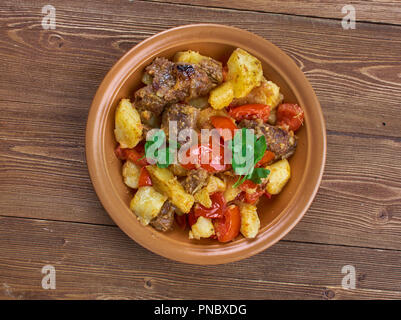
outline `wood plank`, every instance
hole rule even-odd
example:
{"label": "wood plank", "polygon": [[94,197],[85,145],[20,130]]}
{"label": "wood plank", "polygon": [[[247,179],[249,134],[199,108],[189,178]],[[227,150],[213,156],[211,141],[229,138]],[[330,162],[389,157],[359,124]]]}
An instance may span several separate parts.
{"label": "wood plank", "polygon": [[[196,266],[179,263],[157,256],[136,244],[123,234],[118,228],[111,226],[96,226],[83,224],[0,217],[0,250],[2,254],[0,265],[0,298],[39,299],[57,298],[70,299],[124,298],[135,299],[309,299],[343,299],[364,298],[368,299],[401,298],[401,258],[398,251],[369,249],[290,242],[283,241],[258,255],[242,261],[218,266]],[[41,268],[49,263],[56,268],[56,290],[42,290],[41,285]],[[341,272],[343,265],[353,265],[356,269],[356,290],[342,289],[341,282],[344,276]]]}
{"label": "wood plank", "polygon": [[[309,79],[321,102],[329,130],[336,131],[398,137],[401,131],[401,123],[396,120],[399,114],[399,105],[395,102],[401,99],[400,57],[401,53],[401,27],[369,24],[360,24],[356,30],[343,30],[338,21],[313,19],[264,13],[257,13],[210,9],[198,7],[144,2],[124,2],[110,11],[106,3],[95,3],[88,7],[76,0],[67,2],[53,1],[57,11],[57,29],[53,31],[43,30],[40,25],[41,14],[39,3],[35,1],[28,2],[21,6],[13,1],[8,0],[0,4],[0,70],[2,74],[0,81],[0,95],[3,100],[67,106],[85,114],[100,82],[109,69],[120,56],[139,41],[155,33],[177,25],[202,22],[222,23],[250,30],[273,42],[293,58]],[[159,12],[156,19],[152,13]]]}
{"label": "wood plank", "polygon": [[400,230],[401,218],[401,155],[398,151],[401,147],[401,141],[385,139],[380,140],[369,137],[345,136],[328,134],[328,144],[327,161],[322,183],[317,196],[307,214],[288,236],[286,239],[350,245],[384,248],[400,249],[401,234]]}
{"label": "wood plank", "polygon": [[147,0],[160,2],[221,8],[246,10],[247,11],[259,11],[273,13],[287,14],[314,17],[341,19],[346,15],[342,13],[342,8],[347,5],[353,5],[355,9],[357,21],[362,21],[384,23],[401,25],[401,6],[399,1],[365,0],[342,1],[340,0],[305,0],[297,1],[293,0],[288,1],[272,0],[267,1],[259,0],[245,0],[237,1],[215,0]]}

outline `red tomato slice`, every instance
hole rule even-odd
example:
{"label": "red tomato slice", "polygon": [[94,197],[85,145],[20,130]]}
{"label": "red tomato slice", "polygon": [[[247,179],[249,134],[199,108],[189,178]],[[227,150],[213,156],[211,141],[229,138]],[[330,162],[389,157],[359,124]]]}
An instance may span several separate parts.
{"label": "red tomato slice", "polygon": [[[220,171],[227,170],[230,166],[230,164],[224,164],[224,147],[220,145],[220,151],[218,154],[214,154],[210,146],[200,145],[189,149],[187,152],[187,156],[191,159],[190,163],[186,164],[181,164],[185,169],[190,170],[196,169],[200,167],[211,173],[219,172]],[[201,163],[204,161],[201,159],[207,159],[206,163]]]}
{"label": "red tomato slice", "polygon": [[214,225],[218,241],[221,242],[227,242],[233,240],[239,234],[241,225],[241,217],[239,208],[235,205],[231,205],[225,210],[223,218],[217,219],[214,220]]}
{"label": "red tomato slice", "polygon": [[213,125],[216,129],[229,129],[231,133],[231,137],[227,137],[223,134],[221,130],[220,136],[222,136],[224,140],[229,140],[233,139],[235,131],[237,127],[233,121],[233,120],[228,117],[222,116],[212,116],[210,119]]}
{"label": "red tomato slice", "polygon": [[209,209],[200,204],[196,204],[194,210],[194,215],[196,219],[200,216],[202,216],[206,218],[221,218],[224,216],[224,212],[226,207],[226,204],[224,196],[222,192],[216,192],[209,196],[210,197],[212,201],[212,205]]}
{"label": "red tomato slice", "polygon": [[239,121],[240,120],[246,119],[251,120],[262,119],[265,123],[268,119],[270,114],[271,108],[270,106],[261,104],[248,104],[246,105],[240,106],[232,108],[229,109],[229,115],[234,118],[234,119]]}
{"label": "red tomato slice", "polygon": [[138,145],[138,146],[132,149],[126,148],[122,148],[119,146],[115,149],[115,153],[117,157],[121,160],[129,160],[138,165],[142,167],[148,165],[148,163],[145,157],[144,158],[145,152],[141,145]]}
{"label": "red tomato slice", "polygon": [[151,177],[148,171],[147,171],[146,167],[141,167],[140,174],[139,178],[138,187],[148,186],[152,186],[152,182]]}
{"label": "red tomato slice", "polygon": [[256,190],[256,191],[252,193],[246,192],[245,195],[245,202],[249,203],[250,204],[255,204],[259,199],[265,192],[264,190]]}
{"label": "red tomato slice", "polygon": [[277,111],[277,124],[281,126],[286,127],[290,130],[295,131],[299,129],[303,123],[304,119],[304,112],[301,107],[297,104],[292,104],[286,103],[278,106]]}
{"label": "red tomato slice", "polygon": [[260,167],[266,165],[275,158],[275,154],[272,152],[268,150],[267,149],[264,155],[260,161],[256,163],[255,167]]}
{"label": "red tomato slice", "polygon": [[246,180],[243,184],[241,184],[239,188],[243,191],[243,201],[250,204],[255,204],[262,195],[266,192],[264,187],[261,186],[256,184],[250,180]]}
{"label": "red tomato slice", "polygon": [[193,227],[191,226],[196,223],[198,218],[198,216],[195,216],[194,209],[193,207],[190,212],[187,215],[187,220],[189,227]]}

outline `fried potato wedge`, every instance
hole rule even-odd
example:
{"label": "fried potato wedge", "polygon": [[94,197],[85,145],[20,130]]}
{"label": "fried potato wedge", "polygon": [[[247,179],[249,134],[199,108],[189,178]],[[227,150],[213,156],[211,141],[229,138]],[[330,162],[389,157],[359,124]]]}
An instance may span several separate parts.
{"label": "fried potato wedge", "polygon": [[263,71],[261,62],[255,57],[250,54],[242,49],[238,48],[233,51],[227,63],[228,68],[227,81],[231,82],[233,86],[234,96],[236,98],[240,98],[244,97],[251,92],[252,88],[259,86],[262,80],[263,76]]}
{"label": "fried potato wedge", "polygon": [[130,208],[137,216],[139,221],[144,225],[148,225],[150,221],[158,215],[164,203],[167,199],[167,196],[163,195],[155,190],[152,186],[145,186],[139,188],[136,193],[130,204]]}
{"label": "fried potato wedge", "polygon": [[125,184],[129,187],[134,189],[138,188],[139,179],[140,173],[140,167],[128,160],[124,163],[124,164],[122,168],[122,173],[124,181]]}
{"label": "fried potato wedge", "polygon": [[185,191],[181,184],[169,169],[165,168],[160,168],[155,165],[151,165],[146,167],[151,177],[154,188],[168,197],[172,204],[176,207],[183,213],[188,213],[193,205],[195,200],[193,196]]}
{"label": "fried potato wedge", "polygon": [[254,205],[246,203],[241,203],[239,204],[241,216],[241,226],[240,231],[242,235],[246,238],[255,238],[259,231],[260,227],[260,221],[257,212],[257,207]]}
{"label": "fried potato wedge", "polygon": [[283,99],[283,95],[280,93],[280,89],[277,84],[271,81],[267,81],[264,77],[261,84],[253,89],[249,94],[242,98],[235,99],[231,102],[231,106],[239,106],[247,104],[261,104],[268,105],[274,110]]}
{"label": "fried potato wedge", "polygon": [[202,55],[195,51],[189,50],[188,51],[184,51],[178,52],[174,55],[173,61],[176,62],[181,62],[185,63],[196,64],[200,63],[203,59],[209,59],[209,57],[205,56]]}
{"label": "fried potato wedge", "polygon": [[142,134],[143,128],[138,111],[131,104],[129,99],[122,99],[117,107],[115,115],[115,128],[114,132],[116,140],[120,143],[121,148],[133,148],[139,143],[142,138]]}
{"label": "fried potato wedge", "polygon": [[208,238],[213,235],[215,234],[215,232],[213,224],[211,219],[200,216],[195,224],[193,224],[190,231],[189,232],[189,238],[192,239]]}
{"label": "fried potato wedge", "polygon": [[287,159],[282,159],[265,168],[270,170],[270,174],[268,178],[269,180],[266,186],[266,191],[273,195],[279,194],[287,183],[291,176],[291,171],[289,163]]}
{"label": "fried potato wedge", "polygon": [[227,82],[225,82],[220,85],[211,91],[210,93],[208,102],[213,108],[217,110],[222,109],[230,104],[234,98],[234,90],[233,85],[231,81]]}

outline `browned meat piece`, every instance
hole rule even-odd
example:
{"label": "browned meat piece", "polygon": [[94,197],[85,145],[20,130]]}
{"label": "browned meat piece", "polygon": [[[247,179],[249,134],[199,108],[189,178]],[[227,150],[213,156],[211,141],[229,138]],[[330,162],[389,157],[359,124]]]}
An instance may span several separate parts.
{"label": "browned meat piece", "polygon": [[[185,92],[187,100],[198,97],[207,95],[211,89],[212,89],[217,85],[212,82],[207,73],[207,72],[197,65],[188,64],[184,63],[177,63],[173,70],[177,80],[175,87],[172,90],[174,95],[178,88],[179,93]],[[182,101],[182,99],[179,100]]]}
{"label": "browned meat piece", "polygon": [[195,170],[191,170],[188,175],[182,182],[182,184],[185,190],[186,191],[191,194],[194,194],[202,188],[207,185],[209,176],[209,173],[205,170],[201,168]]}
{"label": "browned meat piece", "polygon": [[167,107],[164,111],[162,117],[162,123],[161,127],[164,131],[168,139],[169,137],[169,127],[170,121],[177,121],[177,133],[174,129],[172,132],[173,136],[178,135],[181,130],[189,128],[194,129],[196,128],[197,120],[199,113],[199,109],[198,109],[187,104],[181,103],[176,103],[178,104],[173,104]]}
{"label": "browned meat piece", "polygon": [[163,110],[164,106],[166,105],[166,101],[161,97],[157,95],[155,90],[153,88],[151,84],[140,89],[135,92],[134,104],[140,113],[142,119],[143,117],[143,113],[147,111],[147,112],[151,112],[156,116],[160,115]]}
{"label": "browned meat piece", "polygon": [[156,115],[160,115],[167,104],[180,102],[189,100],[189,99],[207,95],[209,91],[222,81],[222,71],[221,65],[217,62],[209,62],[198,65],[183,63],[174,63],[164,58],[156,58],[151,65],[148,66],[145,71],[152,80],[152,83],[136,91],[134,104],[140,112],[141,116],[144,111],[149,111]]}
{"label": "browned meat piece", "polygon": [[153,219],[150,223],[157,230],[165,232],[171,229],[174,221],[174,215],[175,209],[173,205],[168,201],[166,201],[162,207],[160,212],[157,217]]}
{"label": "browned meat piece", "polygon": [[223,79],[223,72],[222,63],[216,60],[209,58],[211,59],[204,59],[199,63],[199,67],[205,71],[212,82],[218,85],[218,84],[222,83]]}
{"label": "browned meat piece", "polygon": [[173,74],[173,70],[175,66],[175,64],[167,59],[163,58],[156,58],[151,65],[146,67],[145,72],[153,78],[152,86],[158,96],[163,96],[170,88],[174,86],[176,80]]}
{"label": "browned meat piece", "polygon": [[297,145],[296,141],[296,137],[293,132],[289,132],[277,126],[273,126],[266,123],[264,123],[260,120],[243,120],[239,123],[239,127],[243,128],[247,128],[254,129],[257,137],[264,135],[266,139],[267,149],[275,153],[276,157],[275,158],[276,160],[280,159],[284,159],[288,158],[294,154]]}

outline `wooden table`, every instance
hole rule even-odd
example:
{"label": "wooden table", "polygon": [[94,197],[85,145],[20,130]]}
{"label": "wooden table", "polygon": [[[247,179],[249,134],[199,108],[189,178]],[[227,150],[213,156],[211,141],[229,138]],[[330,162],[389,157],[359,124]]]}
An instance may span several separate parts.
{"label": "wooden table", "polygon": [[[336,1],[282,1],[243,0],[239,1],[175,0],[164,1],[2,0],[0,7],[0,299],[100,299],[111,298],[146,299],[225,298],[248,299],[320,299],[401,298],[401,1],[351,1],[356,10],[356,29],[343,30],[341,8],[348,2]],[[151,253],[128,238],[111,220],[101,205],[93,189],[87,170],[84,147],[85,125],[91,101],[101,81],[113,64],[130,48],[153,34],[174,26],[199,22],[221,23],[247,29],[271,41],[291,56],[310,81],[321,103],[327,124],[328,148],[326,169],[318,195],[304,218],[283,240],[264,252],[242,261],[218,266],[194,266],[175,262]],[[42,29],[42,7],[49,4],[56,8],[56,29]],[[42,268],[50,264],[56,269],[56,290],[42,288]],[[355,289],[342,288],[345,265],[354,266],[356,273]]]}

